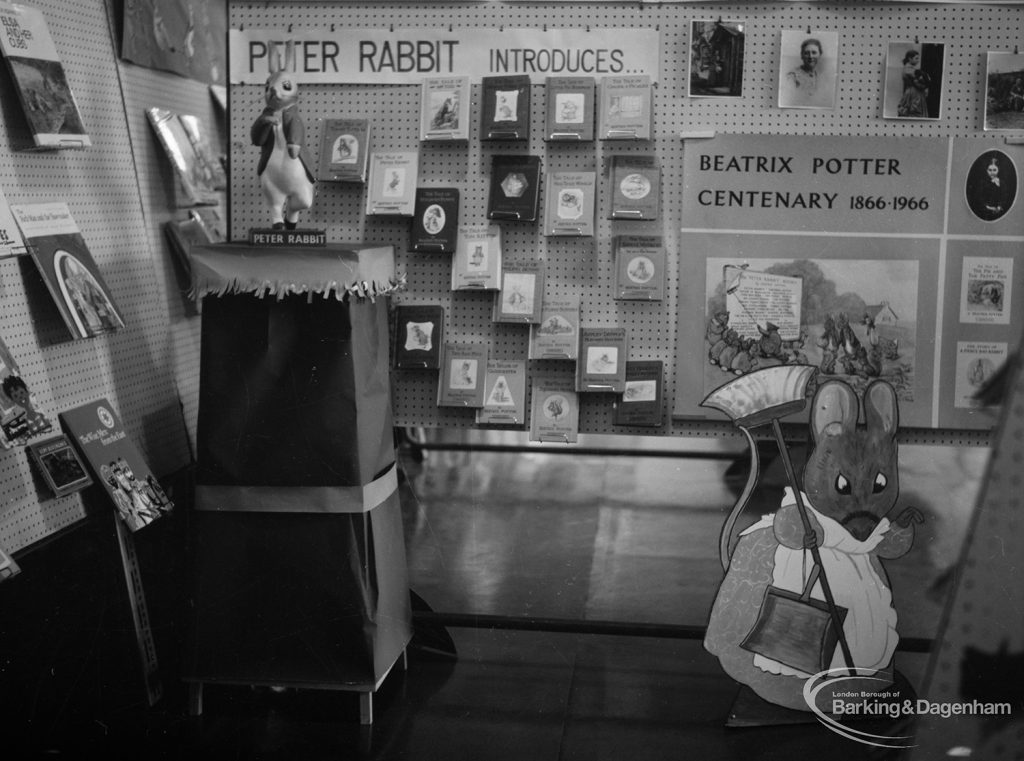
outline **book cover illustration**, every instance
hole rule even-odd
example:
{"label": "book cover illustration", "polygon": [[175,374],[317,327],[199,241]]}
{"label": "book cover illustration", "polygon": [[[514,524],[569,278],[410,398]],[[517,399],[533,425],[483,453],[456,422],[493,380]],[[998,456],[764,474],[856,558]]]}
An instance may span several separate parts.
{"label": "book cover illustration", "polygon": [[493,313],[493,321],[531,324],[540,322],[543,296],[545,267],[543,260],[508,262],[503,268],[501,289],[496,295]]}
{"label": "book cover illustration", "polygon": [[543,442],[574,443],[578,442],[579,426],[579,402],[578,395],[574,389],[572,378],[550,377],[540,377],[534,379],[531,397],[530,440]]}
{"label": "book cover illustration", "polygon": [[529,359],[561,359],[574,360],[578,357],[580,314],[580,298],[578,294],[567,295],[543,300],[540,322],[532,328],[529,352]]}
{"label": "book cover illustration", "polygon": [[659,162],[656,156],[616,155],[612,157],[612,197],[610,207],[610,219],[621,219],[653,220],[658,218],[660,203],[661,171]]}
{"label": "book cover illustration", "polygon": [[457,188],[430,188],[417,188],[414,213],[411,220],[410,249],[417,252],[442,253],[453,253],[457,247],[460,193]]}
{"label": "book cover illustration", "polygon": [[31,438],[51,431],[54,427],[49,417],[37,409],[34,395],[19,370],[7,347],[0,337],[0,447],[7,449],[25,445]]}
{"label": "book cover illustration", "polygon": [[484,381],[484,404],[476,413],[475,420],[477,424],[512,425],[525,425],[526,401],[526,360],[500,360],[488,359]]}
{"label": "book cover illustration", "polygon": [[11,256],[23,254],[27,251],[15,218],[12,213],[2,188],[0,188],[0,259]]}
{"label": "book cover illustration", "polygon": [[193,210],[189,210],[187,218],[183,220],[170,220],[164,223],[163,227],[166,237],[183,273],[190,274],[191,270],[190,252],[193,245],[208,245],[223,242],[224,238],[216,224],[210,228],[205,217]]}
{"label": "book cover illustration", "polygon": [[571,141],[576,142],[593,141],[595,125],[594,119],[595,81],[594,77],[549,77],[546,81],[546,120],[545,139],[549,141]]}
{"label": "book cover illustration", "polygon": [[464,227],[459,230],[456,249],[452,266],[452,290],[498,290],[500,286],[502,267],[501,229],[496,224],[478,227]]}
{"label": "book cover illustration", "polygon": [[29,444],[27,448],[32,460],[55,497],[62,497],[84,488],[92,484],[92,478],[66,435],[61,434],[35,443]]}
{"label": "book cover illustration", "polygon": [[659,427],[664,424],[663,367],[662,361],[627,361],[625,387],[621,397],[614,402],[613,425],[652,427]]}
{"label": "book cover illustration", "polygon": [[598,133],[600,138],[604,140],[625,139],[630,140],[650,140],[652,131],[652,88],[650,75],[631,75],[627,76],[607,76],[602,78],[599,89],[599,104]]}
{"label": "book cover illustration", "polygon": [[511,76],[486,76],[482,78],[481,140],[495,140],[528,141],[530,132],[531,86],[529,75],[513,75]]}
{"label": "book cover illustration", "polygon": [[117,413],[109,401],[104,398],[60,413],[59,417],[62,427],[88,466],[94,481],[100,485],[129,529],[134,532],[173,510],[173,504],[165,493],[140,452],[127,434]]}
{"label": "book cover illustration", "polygon": [[0,50],[4,55],[30,128],[35,146],[41,149],[78,148],[91,146],[91,142],[83,124],[79,110],[43,14],[35,8],[5,2],[0,4]]}
{"label": "book cover illustration", "polygon": [[487,215],[489,219],[516,221],[535,221],[538,215],[541,168],[540,156],[526,155],[494,155],[492,161],[488,210]]}
{"label": "book cover illustration", "polygon": [[178,115],[165,109],[153,107],[146,110],[146,114],[171,165],[178,180],[178,186],[183,192],[180,198],[179,206],[214,205],[219,202],[215,187],[216,178],[207,162],[197,151]]}
{"label": "book cover illustration", "polygon": [[204,174],[209,185],[215,190],[226,190],[228,186],[225,164],[226,158],[216,153],[210,142],[209,133],[203,122],[199,117],[189,114],[179,114],[178,118],[197,155],[204,165]]}
{"label": "book cover illustration", "polygon": [[124,328],[125,324],[66,204],[61,202],[14,206],[12,208],[33,259],[72,337],[79,339],[92,337]]}
{"label": "book cover illustration", "polygon": [[324,181],[361,183],[366,182],[371,128],[369,118],[329,118],[324,120],[321,138],[318,168],[318,179]]}
{"label": "book cover illustration", "polygon": [[481,408],[484,403],[484,378],[488,357],[488,350],[486,346],[480,346],[457,344],[445,344],[443,349],[437,403],[439,407],[447,406]]}
{"label": "book cover illustration", "polygon": [[661,236],[616,236],[613,245],[615,253],[615,298],[621,300],[661,301],[665,296],[667,258]]}
{"label": "book cover illustration", "polygon": [[625,388],[625,368],[628,352],[628,348],[625,328],[585,328],[580,329],[580,347],[577,367],[576,390],[583,392],[609,392],[622,393]]}
{"label": "book cover illustration", "polygon": [[565,236],[588,237],[594,236],[596,195],[596,171],[559,171],[546,174],[545,191],[545,236]]}
{"label": "book cover illustration", "polygon": [[444,316],[444,308],[439,305],[398,305],[396,313],[395,368],[439,369],[441,350],[443,346]]}
{"label": "book cover illustration", "polygon": [[469,141],[470,82],[468,76],[456,77],[430,77],[423,81],[421,92],[421,122],[420,137],[421,141]]}
{"label": "book cover illustration", "polygon": [[374,214],[412,216],[414,212],[416,187],[418,182],[419,160],[418,151],[371,153],[366,205],[366,215]]}

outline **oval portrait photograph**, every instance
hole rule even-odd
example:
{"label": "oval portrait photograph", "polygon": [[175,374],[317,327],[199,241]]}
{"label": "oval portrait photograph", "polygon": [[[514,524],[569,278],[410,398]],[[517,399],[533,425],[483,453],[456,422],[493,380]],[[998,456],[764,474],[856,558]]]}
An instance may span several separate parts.
{"label": "oval portrait photograph", "polygon": [[1018,182],[1016,169],[1011,159],[1003,152],[996,150],[990,150],[979,155],[972,164],[967,175],[965,190],[967,204],[975,216],[984,221],[994,221],[1003,217],[1013,205],[1016,199]]}

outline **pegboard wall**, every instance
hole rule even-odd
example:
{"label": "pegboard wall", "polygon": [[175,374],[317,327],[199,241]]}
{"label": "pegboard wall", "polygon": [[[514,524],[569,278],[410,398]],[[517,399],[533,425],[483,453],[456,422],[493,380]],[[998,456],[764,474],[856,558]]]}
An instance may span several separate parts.
{"label": "pegboard wall", "polygon": [[[0,259],[0,332],[42,410],[55,420],[60,411],[106,396],[118,410],[129,433],[157,475],[163,477],[188,465],[191,459],[182,415],[179,386],[198,385],[198,348],[198,321],[189,313],[158,224],[165,219],[185,213],[177,209],[173,175],[146,121],[144,107],[161,106],[200,116],[212,128],[216,125],[207,85],[119,62],[121,2],[32,0],[45,17],[92,142],[90,149],[45,152],[25,151],[33,143],[6,65],[0,67],[0,146],[0,183],[10,204],[65,200],[125,319],[125,330],[82,341],[70,341],[28,256]],[[24,448],[0,452],[0,545],[13,554],[82,519],[87,512],[79,495],[54,499],[31,467]]]}
{"label": "pegboard wall", "polygon": [[[316,158],[324,118],[363,115],[372,120],[371,150],[420,150],[420,186],[455,187],[461,191],[460,225],[485,224],[491,155],[525,153],[542,156],[542,173],[563,170],[596,170],[598,177],[597,227],[594,238],[546,238],[539,223],[501,223],[505,261],[540,258],[546,262],[545,298],[580,294],[582,326],[626,326],[631,360],[663,360],[667,401],[674,398],[676,351],[693,351],[676,343],[676,311],[694,306],[679,303],[679,235],[682,205],[684,133],[713,131],[738,133],[941,137],[982,135],[985,53],[990,50],[1014,50],[1021,39],[1022,8],[948,4],[843,3],[399,3],[234,2],[229,25],[256,29],[407,28],[499,29],[504,28],[650,28],[661,33],[660,76],[654,92],[652,141],[544,142],[544,85],[533,85],[530,143],[492,143],[479,140],[481,82],[473,81],[469,145],[419,142],[419,85],[301,85],[301,106],[310,150]],[[392,300],[402,304],[442,304],[445,309],[445,340],[488,346],[494,359],[527,358],[528,327],[491,323],[492,294],[450,291],[450,256],[408,252],[409,218],[364,216],[364,186],[319,182],[315,206],[300,219],[301,225],[326,229],[330,240],[394,244],[400,270],[407,275],[409,289]],[[832,30],[839,33],[840,54],[837,109],[823,112],[776,108],[780,29],[784,29]],[[882,120],[881,107],[887,42],[913,39],[946,43],[943,118],[927,122]],[[687,98],[690,22],[703,19],[744,21],[746,25],[743,97],[733,99]],[[267,222],[254,174],[258,151],[248,143],[248,130],[263,105],[261,87],[240,85],[231,87],[232,225],[236,239]],[[661,235],[669,258],[666,299],[659,303],[615,301],[612,238],[621,234]],[[657,155],[662,166],[662,207],[658,221],[608,221],[610,159],[619,154]],[[395,416],[398,425],[474,427],[474,410],[436,407],[437,372],[396,370],[393,375]],[[581,394],[580,432],[650,434],[655,430],[623,428],[612,424],[613,394]],[[912,443],[985,444],[989,432],[905,430],[902,437]],[[663,433],[696,436],[738,436],[728,423],[672,420],[669,411]],[[573,375],[572,362],[530,361],[529,375]]]}

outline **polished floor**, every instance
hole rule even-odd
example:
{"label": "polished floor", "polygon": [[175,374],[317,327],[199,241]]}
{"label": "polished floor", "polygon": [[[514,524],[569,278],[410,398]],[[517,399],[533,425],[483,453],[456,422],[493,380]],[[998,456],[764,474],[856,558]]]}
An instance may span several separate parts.
{"label": "polished floor", "polygon": [[[434,435],[427,449],[401,448],[406,481],[403,505],[410,583],[417,602],[416,631],[406,670],[392,672],[375,698],[373,725],[360,726],[358,699],[350,693],[221,686],[206,688],[203,716],[188,717],[182,685],[171,684],[158,708],[110,718],[103,727],[83,727],[73,748],[56,742],[40,757],[103,750],[107,757],[217,759],[471,761],[660,761],[674,759],[886,758],[880,750],[840,737],[814,721],[745,727],[729,725],[766,717],[737,707],[738,687],[703,649],[699,637],[722,574],[717,554],[718,532],[745,479],[741,446],[726,442],[630,441],[631,452],[618,451],[624,440],[611,436],[574,450],[552,451],[528,445],[516,435],[494,435],[448,449]],[[985,464],[986,450],[906,446],[901,451],[902,502],[921,508],[927,519],[912,553],[889,565],[903,638],[927,640],[937,635],[946,578],[956,559]],[[766,466],[751,514],[771,511],[785,479],[775,463]],[[927,677],[928,655],[921,652],[899,652],[896,667],[915,688]],[[875,719],[863,727],[878,734],[906,729]],[[456,654],[445,652],[449,636]]]}

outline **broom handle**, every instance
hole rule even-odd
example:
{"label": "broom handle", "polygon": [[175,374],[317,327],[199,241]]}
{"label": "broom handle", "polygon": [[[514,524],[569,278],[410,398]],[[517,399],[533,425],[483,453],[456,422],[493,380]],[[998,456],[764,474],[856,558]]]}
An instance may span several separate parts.
{"label": "broom handle", "polygon": [[[819,579],[833,625],[836,630],[840,647],[846,664],[851,676],[856,676],[856,671],[835,602],[822,563],[816,541],[810,549],[814,562],[820,568]],[[782,433],[778,418],[772,418],[771,423],[788,479],[793,490],[797,508],[805,531],[805,535],[812,535],[813,529],[806,508],[802,501],[800,486],[797,480]]]}

